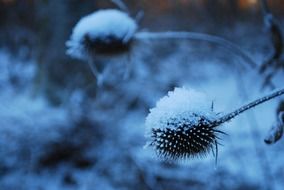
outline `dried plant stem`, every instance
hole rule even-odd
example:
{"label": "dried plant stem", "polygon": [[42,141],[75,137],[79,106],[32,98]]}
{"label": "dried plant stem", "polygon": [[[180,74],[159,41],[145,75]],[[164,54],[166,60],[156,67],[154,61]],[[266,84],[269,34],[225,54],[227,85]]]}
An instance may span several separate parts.
{"label": "dried plant stem", "polygon": [[264,74],[264,78],[263,87],[270,85],[271,88],[273,88],[272,83],[272,79],[280,69],[278,69],[282,67],[281,65],[282,59],[281,61],[282,52],[284,47],[283,42],[283,37],[280,24],[277,20],[273,15],[269,8],[267,0],[259,0],[261,5],[263,18],[264,26],[268,33],[272,47],[272,53],[262,64],[259,69],[259,74]]}
{"label": "dried plant stem", "polygon": [[96,78],[98,77],[99,73],[96,67],[97,66],[94,66],[93,62],[90,58],[90,60],[88,60],[88,64],[93,74]]}
{"label": "dried plant stem", "polygon": [[270,14],[271,12],[268,6],[268,4],[266,0],[260,0],[260,2],[262,10],[263,15]]}
{"label": "dried plant stem", "polygon": [[93,63],[92,59],[91,58],[88,60],[88,64],[91,70],[92,74],[93,74],[97,81],[97,86],[100,87],[102,86],[103,82],[103,78],[102,73],[99,72],[97,68]]}
{"label": "dried plant stem", "polygon": [[129,12],[129,10],[125,3],[121,0],[111,0],[111,2],[115,4],[118,8],[122,10],[122,11]]}
{"label": "dried plant stem", "polygon": [[242,113],[250,109],[254,108],[254,107],[272,99],[276,97],[280,96],[284,94],[284,88],[277,90],[267,95],[249,103],[232,112],[223,116],[214,122],[214,125],[217,126],[230,120]]}
{"label": "dried plant stem", "polygon": [[152,40],[159,39],[188,39],[206,41],[208,42],[217,44],[224,47],[225,48],[230,50],[236,54],[242,57],[252,68],[256,68],[257,67],[257,63],[253,62],[255,61],[239,47],[233,43],[227,40],[217,36],[207,34],[191,32],[185,32],[179,31],[181,32],[175,31],[169,31],[167,32],[139,32],[133,37],[136,39],[141,40],[154,39]]}

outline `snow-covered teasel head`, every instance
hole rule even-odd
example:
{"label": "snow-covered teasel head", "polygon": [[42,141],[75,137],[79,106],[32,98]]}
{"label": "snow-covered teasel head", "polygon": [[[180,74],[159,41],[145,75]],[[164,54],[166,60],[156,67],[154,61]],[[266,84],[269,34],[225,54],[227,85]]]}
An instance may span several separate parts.
{"label": "snow-covered teasel head", "polygon": [[212,103],[205,94],[196,91],[192,89],[180,88],[175,88],[174,91],[170,91],[167,96],[164,97],[158,101],[155,108],[151,109],[145,123],[146,127],[147,146],[153,147],[159,157],[168,160],[174,160],[182,158],[195,157],[202,156],[215,148],[215,146],[217,151],[217,135],[220,131],[214,129],[213,123],[217,118],[217,114],[213,112]]}
{"label": "snow-covered teasel head", "polygon": [[[153,147],[159,157],[168,160],[173,160],[201,156],[205,155],[212,149],[214,154],[214,144],[216,149],[215,155],[217,161],[218,149],[218,133],[226,134],[225,133],[217,129],[220,125],[229,121],[244,112],[272,99],[284,94],[284,88],[279,90],[274,91],[269,94],[242,106],[236,110],[220,116],[213,111],[213,105],[208,99],[205,94],[193,90],[189,90],[185,88],[175,88],[174,91],[168,93],[168,95],[159,100],[155,108],[151,109],[149,114],[146,119],[146,138],[148,139],[147,146]],[[279,116],[280,123],[283,123],[284,115],[282,111]],[[277,130],[273,130],[273,135],[277,133]],[[277,138],[280,139],[283,133]]]}
{"label": "snow-covered teasel head", "polygon": [[67,54],[72,57],[80,59],[85,60],[94,54],[104,54],[115,53],[127,50],[134,35],[137,29],[137,25],[134,19],[128,16],[128,14],[118,10],[112,9],[107,9],[103,10],[100,10],[93,13],[82,18],[76,25],[73,29],[73,31],[69,41],[66,42],[67,50]]}

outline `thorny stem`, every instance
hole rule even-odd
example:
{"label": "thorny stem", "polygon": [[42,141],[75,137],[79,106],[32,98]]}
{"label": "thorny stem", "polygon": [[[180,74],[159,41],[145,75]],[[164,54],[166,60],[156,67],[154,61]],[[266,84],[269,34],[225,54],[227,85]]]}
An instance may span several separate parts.
{"label": "thorny stem", "polygon": [[185,32],[179,31],[181,32],[175,31],[170,31],[166,32],[138,32],[133,38],[145,40],[146,39],[186,39],[199,40],[206,41],[208,42],[217,44],[231,50],[233,52],[241,56],[252,68],[256,68],[258,66],[257,65],[249,55],[244,52],[241,48],[229,41],[220,37],[212,35],[200,33],[190,32]]}
{"label": "thorny stem", "polygon": [[213,125],[217,127],[218,126],[221,124],[226,122],[232,119],[242,113],[254,107],[272,99],[276,97],[280,96],[284,94],[284,88],[277,90],[265,96],[253,101],[252,102],[247,104],[232,112],[223,116],[215,121]]}

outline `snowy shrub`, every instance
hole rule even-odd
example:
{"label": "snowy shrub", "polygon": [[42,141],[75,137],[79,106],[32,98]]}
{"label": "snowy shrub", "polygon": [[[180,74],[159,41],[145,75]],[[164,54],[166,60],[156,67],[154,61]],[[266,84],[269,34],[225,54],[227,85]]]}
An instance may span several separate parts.
{"label": "snowy shrub", "polygon": [[0,51],[0,60],[1,58],[0,71],[1,75],[0,76],[0,86],[3,90],[3,88],[12,87],[22,87],[32,82],[33,77],[34,77],[36,72],[36,68],[34,62],[30,60],[31,61],[25,61],[24,63],[20,60],[17,58],[13,58],[11,54],[6,51],[2,49]]}
{"label": "snowy shrub", "polygon": [[[211,150],[214,152],[214,144],[216,149],[215,155],[217,160],[218,150],[217,133],[225,133],[216,129],[222,124],[229,121],[241,113],[271,99],[284,94],[284,89],[279,90],[243,106],[228,114],[221,116],[214,112],[213,107],[213,103],[210,107],[210,102],[206,96],[206,95],[196,91],[183,88],[175,88],[174,92],[169,92],[168,95],[159,100],[155,108],[151,109],[149,114],[146,119],[146,136],[148,140],[147,146],[153,147],[157,154],[159,156],[167,160],[174,160],[199,156],[203,156]],[[283,114],[280,114],[281,121],[283,118]]]}
{"label": "snowy shrub", "polygon": [[133,36],[137,29],[137,23],[125,13],[121,11],[113,9],[107,9],[105,10],[100,10],[84,17],[77,23],[73,30],[70,40],[66,44],[68,48],[67,53],[69,56],[80,59],[85,60],[97,53],[110,53],[122,51],[127,49],[130,43]]}
{"label": "snowy shrub", "polygon": [[0,97],[1,104],[0,111],[0,154],[1,162],[0,167],[3,166],[10,168],[25,165],[28,163],[33,163],[38,157],[44,153],[44,146],[50,143],[55,142],[62,138],[62,132],[71,128],[67,113],[63,109],[50,107],[44,99],[38,98],[37,99],[33,98],[27,93],[22,93],[19,95],[8,93],[2,93]]}

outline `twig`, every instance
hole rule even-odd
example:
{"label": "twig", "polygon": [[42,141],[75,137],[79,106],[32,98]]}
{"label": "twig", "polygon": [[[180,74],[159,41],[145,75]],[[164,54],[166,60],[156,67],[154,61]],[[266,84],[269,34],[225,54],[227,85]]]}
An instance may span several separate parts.
{"label": "twig", "polygon": [[253,108],[258,105],[270,100],[276,97],[280,96],[284,94],[284,88],[277,90],[267,95],[257,99],[241,107],[230,113],[223,116],[214,122],[215,126],[217,126],[230,120],[242,113],[248,110]]}
{"label": "twig", "polygon": [[129,79],[132,71],[132,54],[131,47],[129,51],[126,55],[125,70],[123,76],[123,80],[125,80]]}
{"label": "twig", "polygon": [[137,12],[135,16],[136,23],[140,23],[142,20],[144,16],[144,12],[145,11],[141,10]]}
{"label": "twig", "polygon": [[269,10],[268,4],[266,0],[260,0],[260,2],[262,10],[262,14],[265,15],[271,13],[270,8]]}
{"label": "twig", "polygon": [[[260,0],[262,10],[264,26],[267,31],[269,32],[270,38],[271,44],[272,42],[273,50],[272,55],[263,63],[259,69],[259,73],[264,73],[269,67],[273,67],[275,69],[279,64],[281,57],[283,49],[283,36],[281,30],[280,24],[277,21],[270,10],[268,5],[267,0]],[[274,74],[275,73],[271,72],[267,75],[266,73],[264,81],[263,86],[265,86],[272,83],[271,81],[273,77]],[[280,62],[280,66],[281,68],[281,64]]]}
{"label": "twig", "polygon": [[111,0],[111,2],[115,4],[117,7],[123,11],[124,11],[128,13],[129,11],[129,10],[125,3],[121,0]]}
{"label": "twig", "polygon": [[92,73],[95,77],[97,81],[97,86],[100,87],[102,86],[103,82],[103,74],[99,72],[97,68],[93,63],[92,59],[91,58],[87,61]]}

